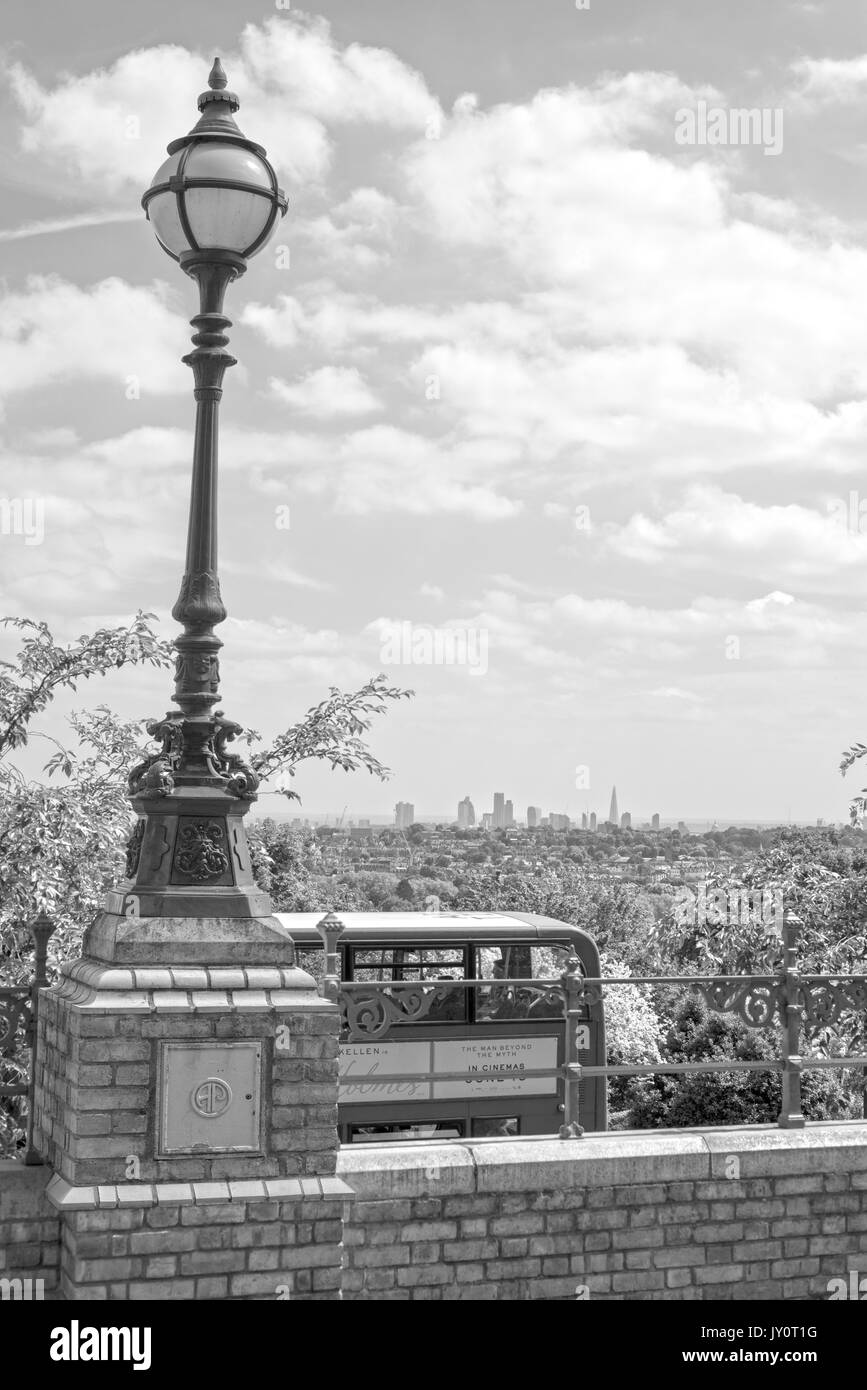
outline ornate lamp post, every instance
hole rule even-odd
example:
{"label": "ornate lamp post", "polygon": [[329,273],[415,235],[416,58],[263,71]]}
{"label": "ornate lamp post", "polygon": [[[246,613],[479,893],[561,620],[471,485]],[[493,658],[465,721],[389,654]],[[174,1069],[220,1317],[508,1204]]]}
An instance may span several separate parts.
{"label": "ornate lamp post", "polygon": [[[244,138],[233,120],[238,106],[217,60],[199,104],[201,119],[189,135],[175,142],[142,201],[162,246],[199,284],[201,302],[190,354],[197,406],[186,566],[174,614],[184,630],[177,638],[175,709],[148,727],[162,745],[130,774],[130,796],[139,821],[128,851],[127,874],[85,933],[83,958],[63,965],[58,987],[41,992],[32,1144],[56,1170],[47,1195],[60,1209],[63,1295],[69,1300],[108,1296],[130,1298],[268,1298],[282,1282],[295,1297],[339,1297],[343,1199],[353,1194],[336,1178],[339,1009],[296,964],[293,941],[253,879],[243,819],[256,795],[256,776],[228,746],[241,731],[220,712],[217,624],[225,619],[217,571],[217,420],[223,375],[234,360],[226,350],[225,289],[264,244],[287,205],[262,149]],[[276,1267],[261,1271],[241,1238],[251,1220],[268,1222],[272,1201],[299,1199],[297,1225],[272,1221],[268,1242],[280,1254]],[[167,1259],[106,1260],[118,1232],[144,1232],[141,1248],[166,1253]],[[185,1210],[212,1199],[198,1211],[196,1252],[188,1252]],[[239,1225],[219,1226],[228,1200],[237,1205]],[[329,973],[334,976],[337,925],[329,922]],[[79,1066],[86,1054],[100,1066]],[[338,1200],[327,1212],[326,1191]]]}
{"label": "ornate lamp post", "polygon": [[185,572],[173,615],[184,627],[174,644],[177,651],[174,698],[178,707],[147,727],[162,746],[129,774],[130,797],[139,819],[129,847],[126,884],[108,895],[105,908],[116,914],[146,918],[260,918],[270,913],[270,901],[253,880],[243,818],[256,796],[257,776],[228,745],[243,731],[220,711],[218,652],[222,645],[213,628],[227,617],[220,593],[217,552],[218,413],[225,370],[237,361],[226,349],[231,322],[222,311],[226,287],[245,272],[247,260],[265,246],[288,204],[262,147],[244,137],[233,118],[240,105],[217,58],[209,75],[209,89],[197,98],[201,117],[189,134],[174,141],[141,202],[163,248],[199,285],[200,311],[192,320],[194,349],[182,359],[193,369],[197,412]]}

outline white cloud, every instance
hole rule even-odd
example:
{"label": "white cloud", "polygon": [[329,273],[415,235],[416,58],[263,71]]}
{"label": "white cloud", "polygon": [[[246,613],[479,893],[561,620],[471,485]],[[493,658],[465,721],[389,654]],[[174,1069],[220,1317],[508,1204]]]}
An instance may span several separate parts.
{"label": "white cloud", "polygon": [[673,85],[650,74],[633,74],[628,84],[615,79],[592,90],[543,91],[526,104],[498,106],[471,119],[447,123],[439,140],[416,142],[406,164],[409,182],[445,247],[462,247],[474,270],[493,254],[514,271],[525,288],[523,304],[535,290],[535,308],[562,340],[592,345],[680,348],[697,376],[731,371],[755,405],[799,398],[824,404],[826,397],[867,391],[867,325],[850,307],[867,294],[867,255],[860,246],[828,243],[803,215],[796,230],[769,226],[766,202],[760,226],[734,211],[733,171],[708,157],[687,157],[667,138],[654,153],[630,144],[637,131],[666,131],[681,100]]}
{"label": "white cloud", "polygon": [[368,386],[358,369],[353,367],[324,366],[309,373],[298,382],[288,383],[272,377],[269,384],[272,397],[297,411],[322,419],[354,415],[366,415],[381,409],[381,402]]}
{"label": "white cloud", "polygon": [[341,51],[334,44],[327,21],[300,13],[270,19],[259,27],[249,23],[241,35],[241,55],[257,85],[281,92],[288,109],[299,109],[327,123],[372,123],[408,130],[422,130],[439,109],[422,76],[387,49],[352,43]]}
{"label": "white cloud", "polygon": [[330,457],[342,464],[336,485],[335,504],[339,511],[357,515],[404,513],[419,516],[440,513],[462,515],[481,521],[497,521],[515,517],[523,505],[495,491],[487,482],[472,483],[472,466],[479,467],[470,450],[384,425],[359,431],[341,441]]}
{"label": "white cloud", "polygon": [[792,64],[792,70],[799,83],[798,94],[808,102],[819,104],[847,104],[853,102],[862,102],[867,86],[867,54],[852,58],[838,59],[827,58],[817,59],[803,58]]}
{"label": "white cloud", "polygon": [[175,392],[189,389],[189,372],[180,363],[178,349],[186,337],[186,324],[170,310],[166,288],[158,284],[150,288],[133,286],[113,277],[85,289],[55,277],[29,276],[25,290],[0,294],[0,396],[43,387],[56,381],[93,378],[112,380],[122,393],[130,378],[134,377],[141,392]]}
{"label": "white cloud", "polygon": [[652,697],[669,700],[681,700],[689,702],[700,702],[702,698],[693,692],[676,687],[670,686],[664,686],[649,691],[646,693]]}
{"label": "white cloud", "polygon": [[448,306],[413,302],[386,304],[372,295],[342,290],[330,281],[306,284],[302,297],[280,294],[271,304],[247,303],[240,321],[258,331],[270,345],[280,347],[295,346],[305,338],[321,349],[347,348],[362,340],[372,340],[380,347],[396,341],[401,343],[450,342],[457,340],[481,345],[492,339],[503,345],[540,347],[552,340],[550,332],[541,321],[541,315],[502,300],[464,301]]}
{"label": "white cloud", "polygon": [[[283,178],[293,183],[322,179],[332,159],[328,125],[377,124],[399,131],[421,131],[440,108],[420,75],[388,50],[353,43],[342,49],[335,44],[327,22],[294,10],[244,28],[237,52],[222,53],[231,88],[240,96],[239,127],[265,146]],[[164,158],[166,144],[191,129],[197,118],[195,98],[204,89],[212,58],[176,45],[161,45],[126,52],[111,65],[79,75],[63,75],[52,88],[44,86],[21,62],[7,65],[6,78],[21,111],[20,144],[28,156],[38,158],[70,197],[94,191],[110,195],[146,187]]]}
{"label": "white cloud", "polygon": [[72,448],[80,442],[75,430],[67,426],[57,426],[27,431],[24,436],[24,440],[28,447],[39,448]]}
{"label": "white cloud", "polygon": [[308,258],[315,256],[327,266],[330,274],[342,271],[355,275],[380,268],[390,259],[394,232],[404,212],[395,200],[372,187],[359,187],[341,203],[322,215],[293,222],[290,231],[293,244],[302,243]]}
{"label": "white cloud", "polygon": [[610,524],[604,528],[604,545],[618,558],[662,566],[670,573],[676,566],[701,567],[724,574],[742,573],[772,579],[784,576],[791,582],[802,581],[820,589],[845,593],[867,585],[867,535],[849,528],[844,499],[840,499],[839,515],[827,508],[822,512],[799,505],[761,505],[711,486],[696,486],[689,490],[681,503],[656,520],[637,512],[624,525]]}
{"label": "white cloud", "polygon": [[99,211],[61,218],[43,219],[28,222],[16,227],[0,229],[0,242],[9,242],[26,239],[36,236],[62,233],[66,231],[126,222],[138,222],[141,216],[139,212],[116,210]]}
{"label": "white cloud", "polygon": [[[590,598],[573,592],[554,598],[527,599],[495,588],[486,592],[461,621],[488,630],[493,669],[507,652],[517,680],[521,668],[545,667],[551,680],[584,681],[600,703],[618,697],[625,681],[629,689],[683,690],[688,687],[671,680],[672,673],[689,679],[696,696],[724,682],[774,672],[779,666],[803,670],[852,665],[852,625],[820,603],[795,602],[791,596],[775,591],[751,600],[699,597],[682,606],[658,606],[610,598]],[[739,640],[738,658],[731,660],[729,642],[733,634]],[[859,622],[867,634],[867,619]]]}
{"label": "white cloud", "polygon": [[303,573],[282,562],[269,561],[264,564],[230,560],[223,558],[220,563],[221,573],[256,579],[262,588],[261,581],[265,579],[276,583],[314,591],[325,592],[333,590],[333,584]]}

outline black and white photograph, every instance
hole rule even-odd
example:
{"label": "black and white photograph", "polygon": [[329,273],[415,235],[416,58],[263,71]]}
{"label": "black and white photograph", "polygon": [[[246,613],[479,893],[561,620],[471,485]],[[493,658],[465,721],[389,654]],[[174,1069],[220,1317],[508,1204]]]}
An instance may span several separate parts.
{"label": "black and white photograph", "polygon": [[[0,0],[0,1339],[20,1377],[179,1370],[172,1342],[184,1328],[190,1370],[219,1376],[271,1301],[278,1341],[327,1303],[569,1303],[571,1360],[602,1337],[623,1368],[648,1370],[641,1328],[655,1328],[660,1376],[737,1363],[829,1369],[857,1322],[816,1305],[867,1299],[867,3],[847,0]],[[322,1329],[334,1348],[349,1310],[332,1308]],[[226,1348],[215,1346],[214,1302],[225,1308]]]}

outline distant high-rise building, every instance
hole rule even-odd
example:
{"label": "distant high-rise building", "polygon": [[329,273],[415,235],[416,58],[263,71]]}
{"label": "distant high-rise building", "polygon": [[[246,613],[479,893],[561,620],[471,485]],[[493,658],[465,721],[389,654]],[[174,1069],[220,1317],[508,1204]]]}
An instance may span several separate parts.
{"label": "distant high-rise building", "polygon": [[621,816],[620,825],[621,829],[631,828],[631,813],[627,811],[624,811]]}
{"label": "distant high-rise building", "polygon": [[505,802],[504,813],[504,823],[506,828],[510,828],[514,826],[514,808],[513,803],[510,799]]}
{"label": "distant high-rise building", "polygon": [[414,823],[415,819],[414,804],[401,801],[396,804],[394,810],[395,822],[395,827],[399,829],[407,829]]}
{"label": "distant high-rise building", "polygon": [[535,806],[529,806],[527,810],[527,823],[528,829],[536,828],[540,826],[542,818],[542,808]]}
{"label": "distant high-rise building", "polygon": [[597,815],[595,811],[590,814],[590,822],[589,827],[591,831],[596,831],[597,827]]}
{"label": "distant high-rise building", "polygon": [[612,789],[608,822],[616,827],[619,825],[618,804],[617,800],[616,785]]}
{"label": "distant high-rise building", "polygon": [[462,829],[466,829],[475,825],[475,812],[473,804],[469,796],[466,796],[458,805],[458,826]]}
{"label": "distant high-rise building", "polygon": [[505,828],[505,798],[503,793],[499,792],[494,794],[494,798],[492,818],[493,829],[500,829]]}
{"label": "distant high-rise building", "polygon": [[683,821],[678,821],[677,828],[679,832],[683,834],[687,833],[687,824]]}
{"label": "distant high-rise building", "polygon": [[586,811],[582,813],[581,824],[582,830],[588,830],[588,814]]}
{"label": "distant high-rise building", "polygon": [[481,827],[483,830],[488,831],[493,828],[493,818],[492,813],[487,812],[482,814]]}
{"label": "distant high-rise building", "polygon": [[660,817],[659,813],[654,813],[652,819],[651,826],[652,830],[657,831],[660,829]]}
{"label": "distant high-rise building", "polygon": [[556,831],[564,831],[570,829],[570,819],[567,814],[551,813],[549,818],[550,828]]}

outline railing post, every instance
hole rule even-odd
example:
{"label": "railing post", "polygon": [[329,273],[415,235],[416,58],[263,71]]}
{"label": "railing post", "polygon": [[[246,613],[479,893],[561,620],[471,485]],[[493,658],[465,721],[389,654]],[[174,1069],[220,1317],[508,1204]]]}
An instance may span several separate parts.
{"label": "railing post", "polygon": [[48,943],[55,930],[55,923],[42,911],[30,925],[30,931],[35,944],[34,971],[31,987],[30,1008],[26,1034],[26,1039],[30,1049],[30,1084],[28,1096],[28,1113],[24,1162],[28,1165],[42,1164],[42,1157],[34,1145],[34,1116],[38,1058],[38,1027],[39,991],[48,985],[47,963]]}
{"label": "railing post", "polygon": [[345,926],[331,910],[315,926],[323,941],[325,958],[324,963],[324,974],[320,989],[321,995],[334,1003],[338,1003],[340,980],[340,960],[338,948],[339,941],[345,930]]}
{"label": "railing post", "polygon": [[584,986],[580,968],[580,961],[575,955],[568,958],[566,970],[561,977],[565,1006],[564,1093],[564,1122],[560,1127],[558,1136],[562,1139],[581,1138],[585,1132],[579,1122],[580,1100],[579,1090],[581,1067],[578,1061],[578,1032]]}
{"label": "railing post", "polygon": [[806,1122],[802,1111],[801,1078],[803,1062],[800,1052],[800,1037],[804,1011],[797,961],[796,941],[802,922],[795,914],[786,911],[782,923],[783,963],[781,978],[783,1003],[781,1009],[781,1032],[783,1049],[782,1064],[782,1103],[778,1123],[781,1128],[803,1128]]}

